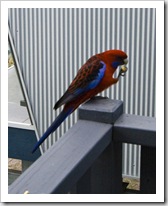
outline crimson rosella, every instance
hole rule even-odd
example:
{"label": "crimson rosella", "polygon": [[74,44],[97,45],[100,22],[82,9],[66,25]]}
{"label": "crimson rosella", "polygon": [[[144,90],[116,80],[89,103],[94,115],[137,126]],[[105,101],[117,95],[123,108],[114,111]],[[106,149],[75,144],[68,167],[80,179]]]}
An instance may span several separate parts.
{"label": "crimson rosella", "polygon": [[[85,64],[81,67],[76,76],[65,93],[56,103],[54,107],[55,110],[61,106],[64,105],[62,112],[58,116],[36,144],[32,152],[35,152],[36,150],[50,134],[54,132],[60,125],[75,109],[79,107],[79,105],[83,103],[97,94],[101,92],[113,84],[118,82],[120,76],[124,74],[127,70],[126,66],[127,62],[127,54],[120,50],[109,50],[102,53],[97,54],[88,59]],[[119,65],[122,65],[118,77],[114,79],[113,75]]]}

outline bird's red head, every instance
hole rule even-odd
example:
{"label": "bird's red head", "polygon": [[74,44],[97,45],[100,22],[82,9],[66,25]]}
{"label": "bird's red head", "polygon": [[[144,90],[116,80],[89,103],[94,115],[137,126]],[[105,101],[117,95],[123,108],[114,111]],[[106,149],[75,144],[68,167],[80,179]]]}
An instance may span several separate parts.
{"label": "bird's red head", "polygon": [[104,61],[109,64],[115,69],[119,66],[122,65],[127,64],[128,60],[127,59],[127,54],[121,50],[108,50],[104,52],[99,54],[98,55],[103,58]]}

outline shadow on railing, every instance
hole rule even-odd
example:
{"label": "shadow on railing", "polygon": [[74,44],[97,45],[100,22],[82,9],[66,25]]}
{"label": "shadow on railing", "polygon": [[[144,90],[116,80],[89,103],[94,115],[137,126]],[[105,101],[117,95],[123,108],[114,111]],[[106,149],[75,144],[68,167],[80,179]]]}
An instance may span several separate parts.
{"label": "shadow on railing", "polygon": [[[122,101],[112,100],[106,98],[96,97],[83,105],[79,110],[79,119],[77,123],[58,141],[41,156],[39,149],[33,156],[30,152],[35,142],[35,136],[32,130],[28,130],[9,127],[9,157],[33,161],[37,159],[23,174],[9,186],[9,193],[18,194],[28,193],[33,194],[73,193],[80,194],[119,194],[123,193],[122,182],[122,143],[129,143],[141,145],[141,160],[140,183],[140,193],[156,193],[156,127],[155,118],[123,114],[123,105]],[[17,141],[13,136],[17,136]],[[11,143],[14,150],[11,149]],[[14,147],[14,144],[19,146]]]}

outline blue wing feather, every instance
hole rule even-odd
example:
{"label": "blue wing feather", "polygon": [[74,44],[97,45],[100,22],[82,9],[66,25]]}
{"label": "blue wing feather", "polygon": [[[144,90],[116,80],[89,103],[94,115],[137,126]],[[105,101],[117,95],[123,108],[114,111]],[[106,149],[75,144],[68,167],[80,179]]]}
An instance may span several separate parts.
{"label": "blue wing feather", "polygon": [[65,93],[56,104],[55,103],[54,109],[56,109],[62,105],[64,104],[72,101],[77,97],[92,89],[93,89],[99,84],[103,77],[105,73],[106,68],[106,64],[98,59],[94,57],[94,60],[92,61],[88,60],[89,62],[89,64],[87,63],[84,65],[82,67],[78,72],[77,76],[75,78]]}
{"label": "blue wing feather", "polygon": [[95,88],[100,82],[102,79],[104,75],[106,67],[105,63],[102,61],[101,62],[101,68],[100,66],[99,70],[97,74],[92,81],[89,82],[85,87],[81,88],[76,88],[75,92],[74,90],[73,92],[74,96],[77,96],[83,94],[83,93]]}
{"label": "blue wing feather", "polygon": [[101,62],[101,68],[100,66],[99,71],[95,79],[90,82],[86,88],[86,92],[87,91],[91,89],[93,89],[99,84],[103,77],[106,69],[106,65],[102,60]]}

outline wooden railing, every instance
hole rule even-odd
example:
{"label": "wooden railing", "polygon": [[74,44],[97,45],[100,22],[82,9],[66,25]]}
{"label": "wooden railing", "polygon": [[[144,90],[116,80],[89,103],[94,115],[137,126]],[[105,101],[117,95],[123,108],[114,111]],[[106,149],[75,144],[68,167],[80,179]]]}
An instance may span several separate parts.
{"label": "wooden railing", "polygon": [[9,186],[9,193],[20,194],[24,193],[37,194],[73,193],[82,194],[115,194],[123,193],[122,180],[122,143],[129,143],[141,145],[141,161],[140,184],[140,193],[156,193],[156,123],[155,118],[146,117],[133,115],[123,114],[123,101],[111,100],[106,98],[96,97],[83,105],[79,110],[79,120],[65,135],[53,145],[41,156],[39,149],[35,154],[31,155],[31,150],[35,142],[35,135],[32,130],[28,130],[9,126],[9,157],[27,160],[35,162]]}

